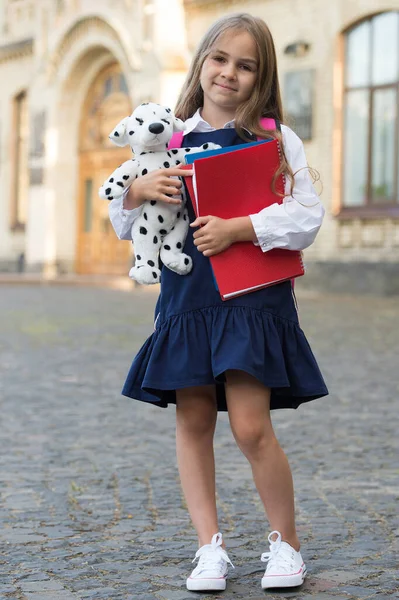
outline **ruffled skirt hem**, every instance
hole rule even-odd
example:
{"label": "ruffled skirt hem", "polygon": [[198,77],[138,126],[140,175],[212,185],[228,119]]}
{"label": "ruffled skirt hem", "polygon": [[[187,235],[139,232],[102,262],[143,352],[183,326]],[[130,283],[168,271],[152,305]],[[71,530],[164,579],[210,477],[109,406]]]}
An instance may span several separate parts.
{"label": "ruffled skirt hem", "polygon": [[227,411],[224,386],[225,372],[229,370],[241,370],[253,376],[271,390],[271,409],[284,408],[296,408],[301,404],[327,395],[328,391],[307,340],[297,322],[288,320],[264,311],[244,306],[222,307],[200,309],[173,316],[164,321],[145,343],[134,360],[122,391],[123,395],[165,408],[171,403],[176,404],[176,390],[200,385],[216,385],[218,410]]}

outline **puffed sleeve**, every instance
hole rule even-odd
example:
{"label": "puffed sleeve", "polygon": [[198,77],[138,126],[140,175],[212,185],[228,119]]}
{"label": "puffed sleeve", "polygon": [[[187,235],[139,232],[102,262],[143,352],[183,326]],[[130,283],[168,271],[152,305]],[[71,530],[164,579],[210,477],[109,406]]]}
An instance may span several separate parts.
{"label": "puffed sleeve", "polygon": [[253,243],[260,246],[265,253],[274,248],[280,248],[292,250],[303,250],[312,244],[321,226],[325,212],[311,180],[302,141],[291,129],[282,124],[282,136],[286,158],[293,171],[295,181],[292,195],[290,195],[290,183],[287,178],[285,191],[286,195],[281,204],[276,203],[269,206],[258,213],[250,216],[258,241]]}
{"label": "puffed sleeve", "polygon": [[109,204],[109,216],[114,229],[119,239],[124,240],[131,240],[131,228],[136,218],[141,214],[142,206],[129,210],[125,209],[123,206],[124,199],[127,194],[129,188],[127,188],[121,197],[113,199]]}

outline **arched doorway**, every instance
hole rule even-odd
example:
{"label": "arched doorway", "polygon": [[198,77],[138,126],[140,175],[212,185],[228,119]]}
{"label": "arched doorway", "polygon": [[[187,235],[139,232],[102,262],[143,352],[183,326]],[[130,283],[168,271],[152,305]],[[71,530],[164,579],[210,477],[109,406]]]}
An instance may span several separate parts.
{"label": "arched doorway", "polygon": [[108,203],[98,197],[98,190],[104,181],[117,166],[132,156],[130,148],[118,148],[111,143],[108,137],[114,126],[123,118],[131,113],[132,109],[125,78],[118,64],[113,64],[101,70],[91,85],[86,97],[82,112],[79,141],[79,180],[76,271],[82,274],[126,274],[131,266],[132,246],[128,242],[118,240],[108,217]]}

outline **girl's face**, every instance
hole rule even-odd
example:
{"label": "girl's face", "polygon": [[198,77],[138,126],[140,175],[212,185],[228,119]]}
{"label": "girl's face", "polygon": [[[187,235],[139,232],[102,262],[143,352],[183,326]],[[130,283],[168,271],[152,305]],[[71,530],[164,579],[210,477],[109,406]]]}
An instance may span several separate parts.
{"label": "girl's face", "polygon": [[228,31],[219,37],[210,53],[205,60],[201,71],[200,82],[204,95],[204,107],[208,110],[213,107],[233,115],[237,107],[242,103],[248,100],[254,88],[258,72],[258,61],[256,44],[251,35],[245,31]]}

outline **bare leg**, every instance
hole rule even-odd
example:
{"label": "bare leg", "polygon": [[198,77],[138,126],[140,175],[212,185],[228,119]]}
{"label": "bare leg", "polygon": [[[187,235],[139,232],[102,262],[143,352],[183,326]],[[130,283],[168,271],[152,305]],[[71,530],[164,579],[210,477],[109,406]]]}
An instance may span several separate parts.
{"label": "bare leg", "polygon": [[250,463],[256,487],[263,503],[272,529],[280,532],[283,540],[287,542],[298,551],[300,546],[296,531],[295,522],[294,495],[292,475],[287,459],[275,436],[270,417],[270,390],[264,386],[255,378],[242,371],[227,371],[226,396],[229,416],[232,432],[239,447]]}
{"label": "bare leg", "polygon": [[198,535],[200,547],[211,542],[212,536],[219,531],[218,526],[215,490],[215,471],[213,441],[217,416],[217,408],[214,386],[201,386],[176,391],[176,443],[177,459],[181,483],[191,519]]}

